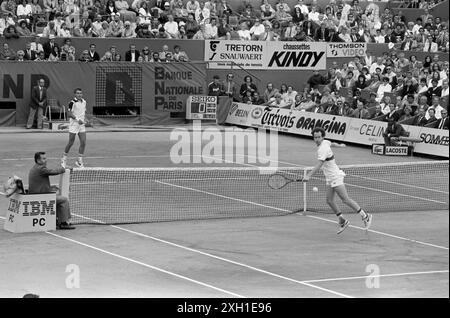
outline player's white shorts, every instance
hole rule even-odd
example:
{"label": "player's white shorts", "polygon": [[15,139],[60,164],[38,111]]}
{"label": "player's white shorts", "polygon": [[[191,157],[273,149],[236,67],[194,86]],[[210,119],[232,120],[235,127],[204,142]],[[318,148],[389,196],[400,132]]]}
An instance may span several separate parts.
{"label": "player's white shorts", "polygon": [[332,178],[326,180],[326,185],[330,186],[333,188],[344,184],[344,180],[345,174],[342,170],[341,173],[337,175],[332,177]]}
{"label": "player's white shorts", "polygon": [[80,133],[86,132],[86,129],[84,124],[79,124],[79,123],[75,121],[71,121],[69,125],[69,133],[77,134]]}

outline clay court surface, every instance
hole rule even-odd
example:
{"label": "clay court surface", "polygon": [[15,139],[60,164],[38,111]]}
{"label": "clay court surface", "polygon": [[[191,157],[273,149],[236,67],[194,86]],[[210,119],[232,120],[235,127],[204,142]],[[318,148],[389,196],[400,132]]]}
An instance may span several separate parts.
{"label": "clay court surface", "polygon": [[[340,235],[336,235],[336,219],[333,215],[320,213],[292,214],[283,216],[217,219],[113,225],[78,224],[76,230],[43,233],[13,234],[3,230],[4,212],[0,211],[0,297],[21,297],[27,293],[35,293],[45,297],[293,297],[449,297],[449,213],[447,204],[446,209],[431,211],[413,211],[397,212],[393,209],[375,213],[372,230],[364,231],[360,216],[347,214],[352,226]],[[90,130],[88,136],[85,164],[92,167],[208,167],[206,163],[174,164],[169,154],[175,142],[170,140],[170,130],[123,132],[109,132]],[[50,166],[57,166],[68,136],[64,133],[34,133],[0,133],[0,181],[14,174],[22,177],[26,184],[29,169],[33,166],[33,154],[37,151],[46,151]],[[315,147],[312,140],[279,134],[277,163],[282,167],[311,166],[315,164]],[[384,157],[372,155],[369,148],[350,146],[334,149],[338,164],[349,164],[424,161],[430,158],[410,157]],[[74,264],[79,270],[79,288],[67,288],[66,281]],[[232,167],[255,165],[246,156],[244,162],[236,163],[227,161],[213,166]],[[206,207],[214,202],[206,195],[202,202]],[[73,158],[76,154],[78,144],[77,140],[71,152]],[[448,187],[441,200],[448,202]],[[173,191],[178,196],[191,194]],[[403,197],[398,197],[398,204],[402,206]],[[166,213],[177,214],[173,209]]]}

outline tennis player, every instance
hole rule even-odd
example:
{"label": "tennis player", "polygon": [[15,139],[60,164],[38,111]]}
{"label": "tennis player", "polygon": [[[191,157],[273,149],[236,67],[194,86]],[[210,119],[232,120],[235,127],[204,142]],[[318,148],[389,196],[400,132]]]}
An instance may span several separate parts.
{"label": "tennis player", "polygon": [[303,181],[307,181],[321,168],[323,172],[326,180],[327,196],[326,194],[327,203],[335,213],[339,221],[339,228],[337,234],[339,234],[347,228],[350,222],[344,218],[338,206],[335,202],[335,194],[338,194],[343,203],[347,205],[361,215],[364,224],[366,229],[370,227],[372,220],[372,215],[366,212],[360,207],[358,203],[351,199],[348,195],[344,181],[345,174],[337,165],[331,147],[332,146],[342,147],[343,145],[331,142],[324,139],[326,133],[324,129],[319,127],[313,129],[312,133],[314,140],[318,147],[317,151],[319,163],[306,175]]}
{"label": "tennis player", "polygon": [[78,135],[80,143],[78,157],[77,161],[75,163],[77,167],[84,167],[83,161],[83,157],[85,149],[86,141],[86,129],[85,125],[86,109],[86,102],[83,98],[82,89],[77,87],[74,91],[75,97],[70,101],[68,106],[69,126],[69,139],[68,143],[65,148],[63,156],[61,162],[62,167],[66,167],[67,161],[67,156],[71,148],[74,143],[76,135]]}

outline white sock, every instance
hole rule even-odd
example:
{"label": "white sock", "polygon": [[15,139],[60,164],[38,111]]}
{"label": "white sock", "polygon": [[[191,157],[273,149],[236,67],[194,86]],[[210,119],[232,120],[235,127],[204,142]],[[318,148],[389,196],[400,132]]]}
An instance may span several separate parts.
{"label": "white sock", "polygon": [[361,216],[363,219],[367,217],[367,213],[361,208],[359,212],[358,212]]}

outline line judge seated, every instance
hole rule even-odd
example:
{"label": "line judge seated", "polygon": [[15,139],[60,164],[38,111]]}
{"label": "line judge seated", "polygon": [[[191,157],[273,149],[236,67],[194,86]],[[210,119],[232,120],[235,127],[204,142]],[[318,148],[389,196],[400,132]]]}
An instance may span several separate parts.
{"label": "line judge seated", "polygon": [[399,137],[408,135],[406,131],[401,124],[399,124],[396,120],[392,119],[388,119],[388,122],[387,127],[383,135],[385,141],[385,145],[388,146],[397,146],[399,143]]}
{"label": "line judge seated", "polygon": [[68,198],[59,194],[59,190],[56,186],[51,186],[49,176],[53,175],[57,175],[65,173],[65,169],[61,167],[54,169],[47,168],[47,160],[45,152],[36,152],[34,156],[35,165],[31,169],[29,173],[29,194],[51,193],[56,191],[56,215],[57,223],[56,225],[58,229],[65,230],[76,229],[69,222],[70,218],[71,218],[69,202]]}

